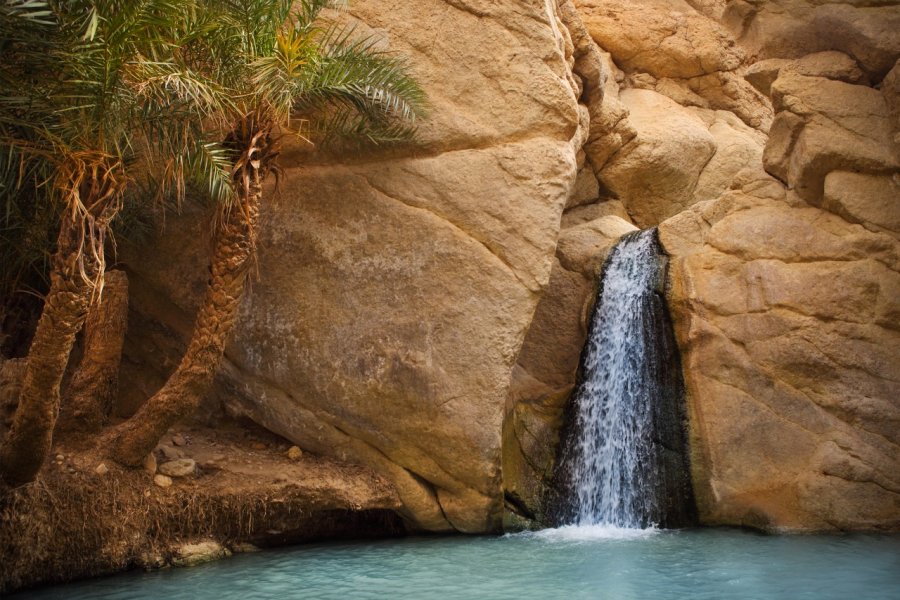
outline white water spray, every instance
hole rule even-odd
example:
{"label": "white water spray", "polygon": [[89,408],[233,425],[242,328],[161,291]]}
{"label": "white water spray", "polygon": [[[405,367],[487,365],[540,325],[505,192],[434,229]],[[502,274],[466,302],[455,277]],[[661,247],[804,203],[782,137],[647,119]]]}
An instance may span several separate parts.
{"label": "white water spray", "polygon": [[573,399],[576,411],[574,433],[568,448],[569,488],[573,494],[570,518],[575,525],[604,525],[623,528],[651,528],[660,522],[662,506],[659,497],[662,481],[660,449],[654,441],[656,412],[653,407],[661,395],[655,376],[656,346],[653,311],[655,294],[662,268],[657,250],[655,229],[626,236],[613,250],[606,264],[602,287],[582,361],[582,380]]}

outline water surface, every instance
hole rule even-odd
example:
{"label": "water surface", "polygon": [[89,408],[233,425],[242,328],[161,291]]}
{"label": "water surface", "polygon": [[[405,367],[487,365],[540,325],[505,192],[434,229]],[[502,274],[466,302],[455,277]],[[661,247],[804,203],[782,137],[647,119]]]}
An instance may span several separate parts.
{"label": "water surface", "polygon": [[136,600],[196,600],[316,598],[345,600],[382,598],[401,599],[509,599],[582,598],[620,600],[689,599],[900,600],[900,536],[766,536],[738,530],[641,531],[597,526],[572,527],[499,537],[441,537],[314,545],[242,555],[199,567],[150,573],[133,573],[14,595],[15,600],[61,599]]}

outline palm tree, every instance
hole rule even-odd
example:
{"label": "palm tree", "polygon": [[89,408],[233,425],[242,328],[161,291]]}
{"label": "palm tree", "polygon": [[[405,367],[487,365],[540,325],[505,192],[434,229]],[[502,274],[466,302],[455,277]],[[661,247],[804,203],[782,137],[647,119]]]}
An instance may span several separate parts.
{"label": "palm tree", "polygon": [[59,407],[60,384],[75,339],[90,306],[102,293],[110,224],[120,210],[124,193],[138,178],[151,173],[162,182],[161,193],[182,190],[186,176],[208,182],[213,193],[224,195],[228,181],[217,145],[204,142],[203,131],[231,101],[218,85],[191,68],[180,52],[196,33],[184,25],[193,21],[197,3],[177,0],[8,0],[0,6],[3,60],[0,69],[0,185],[7,207],[17,202],[13,195],[27,190],[39,202],[47,202],[59,217],[59,231],[50,266],[50,285],[27,357],[27,364],[13,425],[0,451],[0,479],[13,486],[33,481],[48,454]]}
{"label": "palm tree", "polygon": [[125,464],[138,465],[174,423],[193,412],[210,386],[221,361],[255,250],[260,203],[263,199],[263,184],[271,173],[277,174],[281,135],[294,134],[322,141],[349,140],[359,143],[384,143],[407,139],[412,135],[414,120],[424,107],[424,94],[401,60],[377,50],[372,39],[356,39],[352,30],[321,21],[321,11],[337,6],[332,0],[210,0],[205,3],[206,32],[188,51],[195,63],[231,90],[235,100],[223,146],[229,151],[234,201],[221,206],[210,270],[211,274],[189,346],[179,366],[160,390],[141,407],[135,416],[115,431],[110,443],[111,456]]}

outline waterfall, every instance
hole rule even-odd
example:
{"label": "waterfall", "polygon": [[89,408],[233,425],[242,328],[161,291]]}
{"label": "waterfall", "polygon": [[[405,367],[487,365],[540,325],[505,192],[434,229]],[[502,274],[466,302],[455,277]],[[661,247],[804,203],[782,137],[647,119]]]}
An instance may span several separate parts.
{"label": "waterfall", "polygon": [[684,439],[683,392],[679,362],[666,306],[661,291],[665,273],[665,257],[661,255],[655,228],[627,235],[613,249],[605,264],[598,299],[583,353],[579,383],[573,394],[569,427],[563,442],[561,464],[567,498],[562,513],[564,523],[579,525],[606,525],[628,528],[684,525],[690,522],[693,505]]}

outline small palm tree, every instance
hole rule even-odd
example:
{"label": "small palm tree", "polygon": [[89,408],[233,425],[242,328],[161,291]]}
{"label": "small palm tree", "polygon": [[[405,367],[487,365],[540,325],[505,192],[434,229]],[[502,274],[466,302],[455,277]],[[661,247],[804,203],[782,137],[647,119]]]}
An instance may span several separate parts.
{"label": "small palm tree", "polygon": [[6,0],[0,7],[0,28],[3,59],[0,63],[0,192],[7,207],[22,201],[16,194],[27,194],[53,208],[61,225],[50,267],[50,286],[31,345],[14,423],[0,451],[0,476],[7,484],[18,485],[33,480],[49,451],[59,406],[60,384],[74,341],[90,305],[101,295],[110,225],[121,208],[124,194],[138,178],[151,174],[162,183],[161,192],[182,190],[186,176],[208,182],[213,193],[223,195],[229,182],[215,145],[204,142],[203,132],[231,101],[213,81],[191,68],[180,52],[196,32],[186,25],[196,17],[196,2],[173,0]]}
{"label": "small palm tree", "polygon": [[424,107],[424,94],[400,60],[376,49],[373,40],[355,38],[352,30],[321,22],[321,11],[337,6],[332,0],[210,0],[204,4],[204,34],[186,50],[196,68],[203,70],[233,93],[234,103],[228,117],[229,125],[223,144],[228,153],[234,200],[221,206],[209,282],[189,346],[179,366],[160,391],[145,403],[135,416],[118,429],[110,442],[111,455],[124,464],[138,465],[176,421],[193,412],[212,382],[224,352],[254,253],[264,182],[271,173],[277,174],[281,135],[296,134],[319,141],[348,140],[359,143],[385,143],[406,139],[412,136],[414,120]]}

